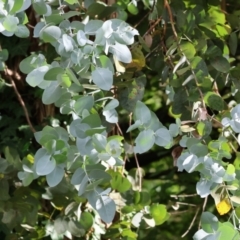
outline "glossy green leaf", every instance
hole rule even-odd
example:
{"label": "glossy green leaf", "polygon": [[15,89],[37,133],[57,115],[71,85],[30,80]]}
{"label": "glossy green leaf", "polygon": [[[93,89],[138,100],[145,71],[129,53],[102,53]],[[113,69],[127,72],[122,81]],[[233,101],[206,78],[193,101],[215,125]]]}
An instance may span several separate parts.
{"label": "glossy green leaf", "polygon": [[212,131],[212,123],[210,121],[204,120],[206,121],[202,121],[197,124],[197,128],[196,128],[198,132],[199,135],[203,137],[205,137],[209,136]]}
{"label": "glossy green leaf", "polygon": [[228,164],[227,169],[226,173],[227,172],[230,176],[231,175],[235,173],[235,169],[234,165],[230,164]]}
{"label": "glossy green leaf", "polygon": [[239,170],[240,168],[240,153],[238,152],[236,152],[236,157],[233,164],[234,164],[236,170]]}
{"label": "glossy green leaf", "polygon": [[188,59],[190,59],[194,57],[196,53],[196,52],[195,48],[193,44],[189,42],[183,42],[180,44],[180,48],[181,50]]}
{"label": "glossy green leaf", "polygon": [[227,59],[222,56],[219,56],[215,58],[210,61],[211,64],[217,71],[225,73],[229,72],[230,68],[230,65]]}
{"label": "glossy green leaf", "polygon": [[102,69],[103,68],[107,68],[113,73],[114,73],[114,69],[112,61],[106,56],[105,55],[101,55],[99,59],[101,64]]}
{"label": "glossy green leaf", "polygon": [[162,224],[169,218],[169,214],[167,212],[166,206],[161,204],[152,204],[154,205],[150,206],[150,213],[154,220],[155,220],[155,224],[157,225],[161,225]]}
{"label": "glossy green leaf", "polygon": [[78,3],[78,1],[76,0],[65,0],[66,3],[67,1],[67,3],[72,5]]}
{"label": "glossy green leaf", "polygon": [[146,78],[145,76],[141,76],[132,82],[131,85],[129,85],[126,87],[119,90],[119,101],[122,107],[128,111],[132,113],[136,105],[137,101],[141,101],[142,100],[145,88]]}
{"label": "glossy green leaf", "polygon": [[217,94],[212,92],[208,92],[204,97],[204,100],[207,105],[208,106],[213,109],[218,111],[222,111],[224,108],[224,102],[222,98],[218,95]]}
{"label": "glossy green leaf", "polygon": [[221,240],[225,240],[227,238],[235,240],[237,240],[239,237],[240,236],[239,233],[230,222],[224,222],[226,223],[222,223],[219,227],[218,231],[220,236],[218,239]]}
{"label": "glossy green leaf", "polygon": [[22,8],[24,1],[25,0],[17,0],[19,1],[14,1],[14,5],[12,7],[10,11],[10,13],[14,13],[13,14]]}
{"label": "glossy green leaf", "polygon": [[229,37],[229,45],[230,51],[232,55],[235,55],[236,53],[238,42],[238,38],[236,33],[234,32],[232,32]]}
{"label": "glossy green leaf", "polygon": [[78,79],[77,78],[77,77],[73,71],[72,69],[67,68],[66,71],[66,73],[71,80],[73,82],[79,86],[81,86],[81,85]]}
{"label": "glossy green leaf", "polygon": [[60,85],[65,88],[70,88],[71,84],[72,84],[71,80],[67,74],[65,73],[63,74],[58,74],[57,79]]}
{"label": "glossy green leaf", "polygon": [[82,214],[81,212],[80,224],[85,230],[85,231],[89,231],[93,225],[94,224],[94,220],[92,215],[90,214],[92,213],[87,212],[83,212]]}
{"label": "glossy green leaf", "polygon": [[127,9],[131,14],[136,15],[137,15],[139,11],[138,10],[137,5],[136,7],[133,3],[129,3],[127,7]]}
{"label": "glossy green leaf", "polygon": [[110,183],[111,183],[111,187],[121,193],[124,192],[125,192],[131,188],[131,184],[128,179],[122,176],[121,173],[117,172],[114,172],[110,175],[112,175],[112,179]]}

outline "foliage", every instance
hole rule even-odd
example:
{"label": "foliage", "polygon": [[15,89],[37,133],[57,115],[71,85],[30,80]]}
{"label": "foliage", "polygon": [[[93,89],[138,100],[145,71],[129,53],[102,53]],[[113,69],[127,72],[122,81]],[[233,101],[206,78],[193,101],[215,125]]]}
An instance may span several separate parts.
{"label": "foliage", "polygon": [[[0,232],[5,239],[117,239],[144,239],[148,236],[157,239],[179,239],[180,235],[195,239],[239,239],[240,203],[239,181],[240,177],[239,158],[240,126],[238,34],[240,27],[238,21],[240,2],[211,0],[207,1],[184,0],[174,1],[160,0],[152,1],[144,0],[140,1],[120,0],[110,2],[71,0],[60,1],[30,0],[0,0],[0,68],[1,74],[0,85],[1,97],[0,115],[1,141],[0,183],[1,187],[0,204]],[[179,208],[183,205],[187,214],[182,218]],[[128,167],[136,160],[136,168]],[[184,233],[186,225],[190,225],[188,230]],[[187,203],[183,202],[185,198],[191,200]],[[200,221],[201,229],[196,230]]]}

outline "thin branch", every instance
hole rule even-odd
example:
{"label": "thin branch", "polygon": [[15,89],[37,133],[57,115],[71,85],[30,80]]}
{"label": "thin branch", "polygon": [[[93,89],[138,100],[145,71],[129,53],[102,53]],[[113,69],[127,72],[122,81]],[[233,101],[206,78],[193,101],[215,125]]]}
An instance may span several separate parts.
{"label": "thin branch", "polygon": [[206,211],[205,210],[208,199],[208,195],[204,200],[203,207],[202,208],[202,212]]}
{"label": "thin branch", "polygon": [[126,162],[128,159],[127,153],[124,158],[124,164],[123,164],[121,173],[123,176],[124,172],[126,166]]}
{"label": "thin branch", "polygon": [[169,213],[172,215],[178,215],[183,213],[187,213],[190,211],[188,210],[184,210],[182,211],[174,211]]}
{"label": "thin branch", "polygon": [[[139,180],[139,191],[143,190],[142,189],[142,173],[139,163],[136,153],[134,151],[134,156],[136,163],[138,172]],[[132,122],[132,112],[129,116],[129,126],[131,126]],[[131,145],[133,146],[132,136],[131,135],[131,131],[130,133],[130,137]]]}
{"label": "thin branch", "polygon": [[10,81],[15,93],[17,96],[18,100],[22,107],[25,114],[26,119],[29,126],[32,132],[35,133],[36,131],[33,126],[30,120],[29,116],[25,103],[22,98],[15,84],[14,80],[13,80],[11,75],[11,71],[6,67],[5,71],[5,75],[7,76]]}
{"label": "thin branch", "polygon": [[[136,24],[134,26],[135,29],[148,15],[154,11],[155,3],[156,5],[156,0],[154,0],[153,5],[151,10],[147,12],[148,13],[143,16],[145,17],[142,17],[140,21]],[[147,33],[146,33],[142,36],[144,37]],[[155,21],[154,26],[157,24]],[[148,30],[147,32],[151,31],[152,30]]]}
{"label": "thin branch", "polygon": [[[208,199],[208,195],[204,200],[202,208],[202,214],[205,210]],[[201,221],[199,221],[198,227],[198,231],[200,229],[201,225]]]}
{"label": "thin branch", "polygon": [[174,23],[174,22],[170,6],[167,0],[165,0],[165,4],[164,2],[166,9],[167,7],[167,9],[169,16],[170,21],[174,36],[176,39],[177,40],[178,39],[178,35],[175,28]]}
{"label": "thin branch", "polygon": [[194,207],[198,206],[196,204],[192,204],[184,202],[176,202],[177,204],[182,205],[190,206]]}
{"label": "thin branch", "polygon": [[151,11],[152,13],[154,10],[154,8],[157,0],[154,0],[153,3]]}
{"label": "thin branch", "polygon": [[188,197],[194,197],[199,195],[195,194],[182,194],[180,195],[170,195],[170,197],[172,197],[176,199],[183,197],[183,198]]}
{"label": "thin branch", "polygon": [[159,48],[159,45],[158,45],[150,51],[145,57],[147,59],[153,52]]}
{"label": "thin branch", "polygon": [[27,24],[28,27],[34,29],[34,26],[30,25],[32,24]]}
{"label": "thin branch", "polygon": [[161,17],[157,19],[155,23],[154,21],[154,25],[153,23],[150,28],[146,31],[142,37],[144,38],[148,33],[152,31],[155,27],[162,19]]}
{"label": "thin branch", "polygon": [[141,19],[138,23],[134,25],[134,29],[135,28],[148,16],[151,12],[150,10],[149,13],[148,11],[146,15],[145,13],[145,16],[141,18]]}
{"label": "thin branch", "polygon": [[229,142],[230,145],[234,152],[237,153],[237,151],[235,147],[233,146],[232,142]]}
{"label": "thin branch", "polygon": [[[178,48],[181,54],[186,57],[185,55],[182,51],[179,45],[178,40],[178,36],[177,32],[175,28],[172,12],[170,6],[168,2],[168,0],[165,0],[165,6],[167,9],[169,16],[170,22],[172,29],[177,45]],[[187,64],[190,68],[191,72],[194,77],[195,83],[200,95],[203,107],[206,108],[205,102],[204,101],[203,94],[200,88],[198,87],[199,85],[196,75],[193,69],[192,68],[190,63],[188,59],[186,58],[186,62]]]}
{"label": "thin branch", "polygon": [[[233,203],[231,199],[231,197],[227,188],[225,188],[225,190],[227,194],[230,204],[232,209],[234,210],[234,206]],[[224,185],[226,186],[225,182]]]}
{"label": "thin branch", "polygon": [[192,220],[190,225],[189,226],[189,227],[185,233],[181,236],[182,238],[186,236],[189,232],[193,226],[198,214],[199,210],[199,208],[198,208]]}
{"label": "thin branch", "polygon": [[116,123],[117,128],[119,133],[123,136],[123,133],[118,123]]}

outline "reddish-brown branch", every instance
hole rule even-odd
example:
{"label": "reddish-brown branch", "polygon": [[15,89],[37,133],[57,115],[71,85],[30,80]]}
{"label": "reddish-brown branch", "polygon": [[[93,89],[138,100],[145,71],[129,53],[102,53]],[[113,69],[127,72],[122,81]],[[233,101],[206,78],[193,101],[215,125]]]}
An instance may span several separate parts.
{"label": "reddish-brown branch", "polygon": [[[165,6],[167,9],[169,16],[170,22],[175,39],[179,50],[182,55],[184,55],[179,45],[178,40],[178,36],[177,31],[176,31],[173,17],[172,12],[170,6],[168,2],[168,0],[165,0]],[[204,101],[203,94],[200,88],[199,87],[198,81],[195,73],[191,66],[191,65],[188,59],[186,59],[186,62],[189,67],[190,67],[192,74],[194,77],[195,83],[199,93],[202,103],[204,109],[206,109],[205,103]]]}
{"label": "reddish-brown branch", "polygon": [[33,126],[30,120],[29,116],[25,103],[22,98],[19,92],[13,79],[12,80],[11,72],[7,67],[5,70],[5,74],[6,76],[9,80],[13,88],[15,93],[17,96],[18,100],[22,107],[28,124],[32,132],[35,133],[36,131]]}
{"label": "reddish-brown branch", "polygon": [[142,37],[144,38],[145,36],[151,32],[162,19],[161,17],[157,19],[151,26],[144,34]]}
{"label": "reddish-brown branch", "polygon": [[183,233],[181,237],[183,238],[184,237],[187,235],[193,226],[196,219],[199,211],[201,209],[197,208],[197,210],[195,214],[189,227],[185,233],[184,234]]}

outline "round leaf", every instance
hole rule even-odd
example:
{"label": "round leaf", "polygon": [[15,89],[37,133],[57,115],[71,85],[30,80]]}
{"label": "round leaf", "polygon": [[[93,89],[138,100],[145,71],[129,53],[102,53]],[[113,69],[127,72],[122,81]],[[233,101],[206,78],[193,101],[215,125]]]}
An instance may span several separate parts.
{"label": "round leaf", "polygon": [[169,147],[172,143],[173,140],[171,135],[169,131],[168,130],[164,128],[161,128],[157,130],[155,134],[155,143],[160,146],[165,147]]}
{"label": "round leaf", "polygon": [[149,129],[147,130],[141,131],[137,138],[136,138],[135,142],[136,146],[134,148],[135,152],[138,153],[142,153],[146,152],[150,149],[151,149],[154,144],[155,140],[154,134],[153,130]]}
{"label": "round leaf", "polygon": [[61,31],[59,27],[55,26],[49,26],[45,28],[40,32],[40,37],[42,38],[44,42],[54,42],[60,38],[61,36]]}
{"label": "round leaf", "polygon": [[111,89],[113,82],[113,76],[112,72],[108,69],[104,68],[96,68],[92,73],[92,79],[95,84],[100,88],[107,91]]}
{"label": "round leaf", "polygon": [[222,98],[218,95],[217,94],[212,92],[208,92],[204,97],[204,100],[207,105],[208,106],[214,110],[221,111],[224,109],[224,102]]}
{"label": "round leaf", "polygon": [[230,65],[227,59],[222,56],[219,56],[215,58],[210,61],[211,64],[217,71],[225,73],[229,72],[230,68]]}
{"label": "round leaf", "polygon": [[150,208],[150,213],[153,218],[155,221],[156,225],[159,225],[163,223],[169,218],[169,214],[167,212],[166,206],[161,204],[153,204]]}

